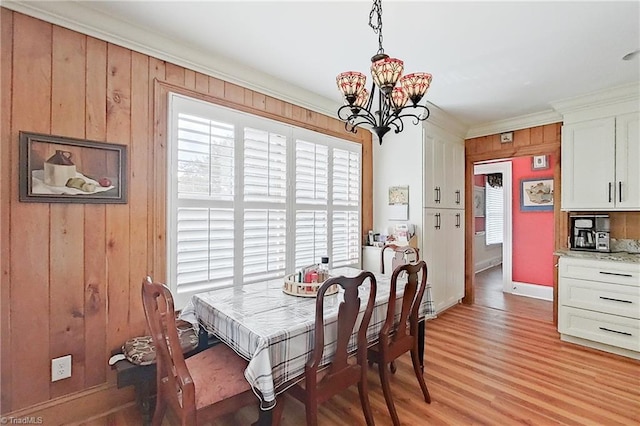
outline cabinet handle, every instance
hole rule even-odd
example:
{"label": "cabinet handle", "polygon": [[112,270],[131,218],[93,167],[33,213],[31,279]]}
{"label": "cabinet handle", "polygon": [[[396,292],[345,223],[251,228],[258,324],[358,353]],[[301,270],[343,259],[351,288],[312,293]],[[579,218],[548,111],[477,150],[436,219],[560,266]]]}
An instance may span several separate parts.
{"label": "cabinet handle", "polygon": [[612,182],[609,182],[608,185],[608,202],[611,203],[612,201]]}
{"label": "cabinet handle", "polygon": [[440,187],[436,187],[436,203],[440,203],[441,201],[441,189]]}
{"label": "cabinet handle", "polygon": [[434,228],[436,229],[440,229],[440,213],[436,213],[434,217],[436,222]]}
{"label": "cabinet handle", "polygon": [[458,204],[459,205],[461,201],[461,192],[460,190],[456,190],[455,192],[456,196],[456,204]]}
{"label": "cabinet handle", "polygon": [[622,183],[623,182],[619,181],[618,186],[618,196],[619,202],[622,202]]}
{"label": "cabinet handle", "polygon": [[619,302],[625,303],[629,303],[629,304],[633,303],[632,301],[620,299],[611,298],[607,297],[599,296],[600,299]]}
{"label": "cabinet handle", "polygon": [[633,277],[633,275],[631,274],[615,273],[609,272],[599,271],[599,273],[605,275],[609,275],[625,277]]}
{"label": "cabinet handle", "polygon": [[439,187],[435,186],[437,187],[434,187],[434,202],[437,203],[439,202],[438,197],[438,193]]}
{"label": "cabinet handle", "polygon": [[460,228],[461,223],[460,218],[460,213],[457,213],[456,216],[456,223],[455,227],[458,228]]}
{"label": "cabinet handle", "polygon": [[599,327],[600,330],[606,331],[619,334],[628,336],[632,336],[632,334],[631,333],[614,330],[603,327]]}

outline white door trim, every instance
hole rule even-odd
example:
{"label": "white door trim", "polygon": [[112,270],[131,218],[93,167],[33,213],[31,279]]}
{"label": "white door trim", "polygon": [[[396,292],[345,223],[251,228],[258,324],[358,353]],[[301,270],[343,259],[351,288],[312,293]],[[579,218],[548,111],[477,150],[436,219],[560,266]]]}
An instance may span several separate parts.
{"label": "white door trim", "polygon": [[490,163],[474,164],[474,174],[480,174],[503,173],[504,207],[504,222],[502,251],[503,261],[503,292],[509,293],[513,293],[512,272],[512,173],[512,161],[500,161]]}

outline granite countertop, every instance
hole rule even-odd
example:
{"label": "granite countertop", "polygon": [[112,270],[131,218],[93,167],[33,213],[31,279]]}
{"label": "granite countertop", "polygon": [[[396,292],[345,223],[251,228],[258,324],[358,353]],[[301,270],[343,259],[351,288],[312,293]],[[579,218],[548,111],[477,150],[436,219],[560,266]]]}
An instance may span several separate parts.
{"label": "granite countertop", "polygon": [[640,253],[618,252],[612,252],[608,253],[583,251],[577,251],[566,249],[561,249],[554,252],[554,255],[578,258],[598,260],[632,263],[640,263]]}

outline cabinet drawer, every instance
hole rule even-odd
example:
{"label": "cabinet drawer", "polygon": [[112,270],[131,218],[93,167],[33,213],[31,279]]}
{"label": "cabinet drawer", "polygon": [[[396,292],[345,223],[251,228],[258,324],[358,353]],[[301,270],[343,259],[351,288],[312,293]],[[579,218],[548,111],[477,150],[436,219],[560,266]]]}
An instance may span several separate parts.
{"label": "cabinet drawer", "polygon": [[612,262],[593,260],[561,258],[559,265],[559,276],[573,278],[602,282],[634,286],[640,287],[640,264]]}
{"label": "cabinet drawer", "polygon": [[640,319],[640,287],[637,287],[575,279],[561,277],[559,284],[559,304],[573,307],[580,308],[633,318]]}
{"label": "cabinet drawer", "polygon": [[569,307],[561,306],[559,310],[558,323],[558,328],[559,332],[565,334],[635,351],[640,351],[640,320]]}

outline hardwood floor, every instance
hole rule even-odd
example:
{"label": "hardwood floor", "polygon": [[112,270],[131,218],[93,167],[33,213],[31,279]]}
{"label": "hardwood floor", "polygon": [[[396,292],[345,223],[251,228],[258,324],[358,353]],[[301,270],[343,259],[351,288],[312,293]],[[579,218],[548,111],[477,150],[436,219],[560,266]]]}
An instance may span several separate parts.
{"label": "hardwood floor", "polygon": [[[636,425],[640,416],[640,361],[630,359],[560,341],[551,319],[550,311],[543,301],[520,297],[513,298],[505,297],[502,310],[496,301],[493,306],[473,305],[457,305],[428,322],[425,352],[425,377],[432,399],[431,405],[424,403],[407,354],[397,363],[398,371],[392,378],[392,391],[401,422],[406,425],[512,425],[517,424],[542,425]],[[364,425],[364,419],[356,390],[355,386],[320,406],[320,425]],[[376,367],[369,371],[370,398],[377,426],[392,425],[382,393]],[[133,406],[101,418],[81,423],[85,426],[127,425],[142,424],[137,407]],[[305,423],[303,405],[292,398],[286,398],[282,426],[297,426]],[[257,408],[248,407],[213,424],[220,426],[233,426],[253,423],[257,418]],[[162,426],[174,426],[176,422],[166,419]],[[543,302],[540,306],[533,302]]]}
{"label": "hardwood floor", "polygon": [[475,293],[475,304],[486,307],[511,312],[523,316],[544,321],[553,321],[553,302],[544,300],[510,294],[508,293],[503,293],[502,270],[502,265],[498,265],[483,271],[476,274],[474,287]]}

